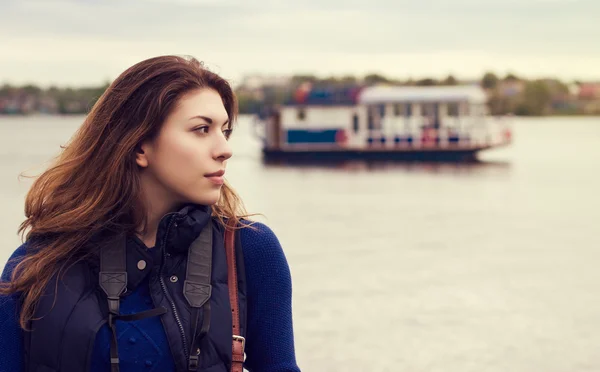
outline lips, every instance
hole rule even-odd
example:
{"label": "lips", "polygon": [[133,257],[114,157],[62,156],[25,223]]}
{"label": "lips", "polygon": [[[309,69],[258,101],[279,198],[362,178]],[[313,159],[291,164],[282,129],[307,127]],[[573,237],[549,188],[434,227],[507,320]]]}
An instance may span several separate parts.
{"label": "lips", "polygon": [[222,170],[213,173],[207,174],[205,176],[208,180],[214,184],[219,187],[223,185],[224,184],[224,180],[223,176],[225,172],[226,171]]}
{"label": "lips", "polygon": [[225,171],[224,170],[220,170],[218,171],[213,173],[207,174],[206,173],[205,177],[222,177],[225,173]]}

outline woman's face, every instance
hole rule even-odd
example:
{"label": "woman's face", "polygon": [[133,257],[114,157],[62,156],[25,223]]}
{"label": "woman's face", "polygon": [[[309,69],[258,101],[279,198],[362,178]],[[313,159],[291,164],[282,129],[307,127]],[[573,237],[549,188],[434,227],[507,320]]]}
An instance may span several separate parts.
{"label": "woman's face", "polygon": [[150,197],[167,198],[172,203],[194,203],[204,205],[212,205],[218,201],[223,183],[223,176],[227,161],[233,155],[228,141],[231,125],[220,95],[213,89],[206,88],[189,92],[181,98],[173,111],[166,119],[158,135],[154,140],[142,144],[141,151],[137,155],[136,161],[142,170],[142,183]]}

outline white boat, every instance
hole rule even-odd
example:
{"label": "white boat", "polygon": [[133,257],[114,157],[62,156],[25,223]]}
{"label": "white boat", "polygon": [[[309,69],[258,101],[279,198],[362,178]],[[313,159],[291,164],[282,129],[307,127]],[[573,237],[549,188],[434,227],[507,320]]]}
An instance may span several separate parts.
{"label": "white boat", "polygon": [[307,90],[295,95],[295,99],[287,104],[272,108],[258,122],[262,126],[263,154],[266,159],[340,159],[362,158],[424,160],[474,160],[478,151],[510,144],[512,139],[507,119],[489,116],[486,102],[487,98],[484,90],[478,86],[430,86],[426,87],[402,86],[376,86],[342,92],[331,90]]}

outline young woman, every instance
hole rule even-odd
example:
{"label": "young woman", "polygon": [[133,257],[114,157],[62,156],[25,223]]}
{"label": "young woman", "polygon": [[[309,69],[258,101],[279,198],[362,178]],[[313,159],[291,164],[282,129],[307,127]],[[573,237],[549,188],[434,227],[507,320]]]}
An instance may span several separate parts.
{"label": "young woman", "polygon": [[229,84],[195,60],[170,55],[142,61],[123,72],[107,89],[53,165],[35,181],[25,201],[26,219],[19,230],[27,237],[7,263],[0,284],[0,372],[103,371],[194,371],[217,372],[248,370],[266,372],[300,371],[295,361],[291,305],[291,279],[288,264],[275,234],[264,224],[250,223],[238,196],[224,179],[227,162],[233,153],[228,142],[236,116],[236,99]]}

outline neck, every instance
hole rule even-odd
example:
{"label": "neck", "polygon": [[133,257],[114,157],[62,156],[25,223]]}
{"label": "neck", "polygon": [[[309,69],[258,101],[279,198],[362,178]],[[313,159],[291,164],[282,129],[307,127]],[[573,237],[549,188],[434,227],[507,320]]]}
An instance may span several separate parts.
{"label": "neck", "polygon": [[163,188],[151,182],[142,182],[142,196],[146,213],[146,223],[145,228],[141,226],[138,228],[137,233],[138,237],[144,242],[147,247],[154,247],[156,242],[156,237],[160,221],[164,215],[177,210],[178,204]]}

